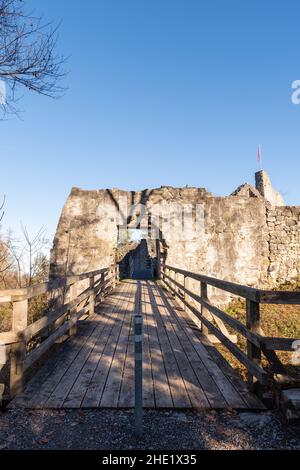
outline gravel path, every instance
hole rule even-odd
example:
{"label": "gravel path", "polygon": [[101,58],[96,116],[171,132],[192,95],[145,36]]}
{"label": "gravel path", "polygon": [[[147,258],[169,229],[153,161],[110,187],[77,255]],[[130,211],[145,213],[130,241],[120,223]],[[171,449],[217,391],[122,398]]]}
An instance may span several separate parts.
{"label": "gravel path", "polygon": [[7,411],[0,414],[0,449],[65,449],[80,450],[84,449],[127,450],[133,449],[160,450],[194,450],[208,449],[212,450],[289,449],[300,449],[300,424],[291,426],[284,424],[276,414],[271,412],[257,413],[215,412],[186,412],[146,411],[144,416],[145,434],[143,440],[139,441],[132,436],[133,411],[88,410],[84,411],[52,411],[22,410],[18,409]]}

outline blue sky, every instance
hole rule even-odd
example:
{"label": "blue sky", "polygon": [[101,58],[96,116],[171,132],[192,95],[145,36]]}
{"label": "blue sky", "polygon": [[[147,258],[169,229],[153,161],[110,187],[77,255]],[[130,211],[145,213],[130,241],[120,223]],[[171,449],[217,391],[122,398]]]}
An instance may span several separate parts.
{"label": "blue sky", "polygon": [[299,171],[300,167],[300,107],[291,103],[291,83],[300,77],[299,40],[299,25],[300,5],[298,1],[265,1],[136,0],[27,0],[29,6],[44,14],[47,20],[61,21],[59,51],[70,56],[68,63],[69,73],[65,83],[69,90],[59,102],[25,92],[20,105],[24,111],[20,117],[0,123],[1,155],[0,193],[7,195],[5,227],[11,226],[18,233],[21,219],[33,233],[41,225],[47,226],[49,237],[53,235],[63,205],[72,185],[87,189],[118,187],[126,189],[139,189],[164,185],[205,187],[217,195],[227,195],[243,182],[252,182],[257,168],[257,146],[261,143],[264,167],[269,173],[276,188],[284,193],[287,204],[299,205],[300,201]]}

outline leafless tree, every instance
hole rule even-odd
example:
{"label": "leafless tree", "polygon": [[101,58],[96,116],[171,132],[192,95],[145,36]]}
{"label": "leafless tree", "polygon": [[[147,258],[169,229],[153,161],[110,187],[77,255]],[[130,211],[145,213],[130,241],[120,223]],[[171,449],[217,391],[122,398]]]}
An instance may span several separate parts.
{"label": "leafless tree", "polygon": [[14,264],[12,259],[10,255],[9,249],[7,245],[4,241],[0,240],[0,273],[2,277],[13,265]]}
{"label": "leafless tree", "polygon": [[34,260],[33,265],[33,276],[35,283],[42,283],[49,279],[49,258],[43,253],[38,253]]}
{"label": "leafless tree", "polygon": [[[26,227],[21,223],[22,230],[24,237],[24,241],[15,238],[12,231],[8,230],[4,236],[0,230],[0,285],[15,287],[31,286],[33,282],[44,282],[48,276],[49,266],[49,261],[45,251],[49,246],[49,242],[45,237],[46,230],[42,226],[32,238],[30,236]],[[3,220],[5,201],[5,195],[3,201],[0,205],[0,222]]]}
{"label": "leafless tree", "polygon": [[14,261],[14,269],[15,273],[16,283],[18,287],[23,287],[23,262],[25,250],[25,246],[20,245],[20,242],[14,238],[12,233],[9,233],[8,237],[7,238],[7,245],[11,256]]}
{"label": "leafless tree", "polygon": [[[2,280],[4,277],[6,272],[12,267],[13,263],[13,261],[10,255],[9,248],[7,242],[4,240],[0,239],[0,273]],[[0,206],[0,222],[2,221],[5,213],[4,209],[5,203],[6,198],[3,195],[3,200]]]}
{"label": "leafless tree", "polygon": [[28,280],[27,284],[30,286],[32,283],[34,276],[37,259],[41,254],[43,248],[48,244],[48,240],[44,237],[46,232],[45,227],[42,226],[36,234],[31,238],[28,232],[26,227],[22,223],[22,230],[25,240],[25,249],[28,255],[28,275],[27,273]]}
{"label": "leafless tree", "polygon": [[61,80],[66,74],[64,69],[65,59],[57,54],[58,26],[54,26],[50,23],[44,24],[42,17],[37,17],[26,10],[26,0],[0,0],[0,80],[3,80],[7,90],[6,95],[6,101],[2,100],[2,111],[7,112],[16,112],[16,90],[20,87],[26,88],[40,94],[55,98],[60,97],[65,89],[61,85]]}

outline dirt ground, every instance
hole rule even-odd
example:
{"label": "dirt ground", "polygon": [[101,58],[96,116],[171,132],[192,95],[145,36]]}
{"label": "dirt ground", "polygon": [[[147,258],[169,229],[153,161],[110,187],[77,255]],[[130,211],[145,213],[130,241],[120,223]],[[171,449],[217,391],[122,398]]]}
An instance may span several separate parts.
{"label": "dirt ground", "polygon": [[201,412],[189,411],[185,412],[171,411],[144,411],[144,437],[138,441],[133,434],[133,412],[120,410],[52,411],[25,410],[15,409],[0,414],[0,450],[116,450],[130,450],[134,449],[159,450],[260,450],[270,449],[300,450],[300,424],[288,425],[282,421],[281,417],[273,412],[229,412],[215,411]]}

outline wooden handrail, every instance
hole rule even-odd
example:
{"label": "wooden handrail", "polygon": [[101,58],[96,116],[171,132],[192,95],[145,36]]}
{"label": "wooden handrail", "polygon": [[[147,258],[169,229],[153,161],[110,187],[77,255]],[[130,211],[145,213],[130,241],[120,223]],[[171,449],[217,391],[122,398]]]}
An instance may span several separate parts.
{"label": "wooden handrail", "polygon": [[165,277],[182,290],[189,297],[190,297],[203,306],[213,314],[219,318],[224,321],[231,327],[248,339],[254,344],[260,346],[261,337],[260,335],[252,333],[246,326],[238,320],[232,317],[223,311],[218,308],[214,306],[209,302],[205,300],[200,296],[195,294],[191,291],[173,279],[169,276],[165,274]]}
{"label": "wooden handrail", "polygon": [[231,293],[246,298],[257,301],[259,293],[258,289],[253,288],[237,284],[230,282],[207,276],[195,273],[178,268],[169,265],[165,265],[162,269],[168,269],[176,273],[178,273],[195,280]]}
{"label": "wooden handrail", "polygon": [[[294,343],[298,338],[271,338],[264,335],[260,326],[260,304],[266,303],[283,304],[300,304],[300,292],[278,291],[269,291],[245,286],[195,273],[168,265],[162,265],[161,270],[162,280],[166,286],[182,303],[187,310],[202,326],[202,333],[209,336],[209,332],[226,347],[248,370],[248,383],[253,390],[259,390],[258,384],[266,384],[269,377],[268,373],[261,367],[261,357],[263,352],[272,367],[274,373],[286,373],[285,369],[274,351],[294,351]],[[208,299],[207,290],[208,285],[212,286],[246,299],[247,309],[246,313],[247,321],[246,325],[212,304]],[[225,324],[232,328],[247,339],[247,354],[242,351],[232,340]],[[192,279],[199,282],[199,294],[192,291],[189,287],[187,279]],[[200,305],[200,309],[191,304],[189,299],[193,300]],[[182,283],[178,280],[180,275],[185,278]]]}
{"label": "wooden handrail", "polygon": [[261,303],[278,304],[285,304],[300,305],[300,291],[274,291],[255,288],[207,276],[184,270],[173,266],[166,265],[163,267],[177,273],[195,280],[220,289],[252,301]]}
{"label": "wooden handrail", "polygon": [[[105,296],[110,289],[114,288],[119,280],[119,274],[118,265],[113,265],[102,269],[77,275],[69,276],[26,288],[0,291],[0,303],[9,302],[13,303],[12,331],[0,333],[0,342],[10,348],[10,396],[12,397],[22,392],[25,372],[34,365],[41,356],[47,352],[52,345],[64,336],[70,336],[76,334],[78,320],[84,315],[93,314],[96,303],[100,300],[100,295]],[[57,299],[56,306],[49,310],[44,316],[28,326],[28,303],[30,299],[41,295],[53,293]],[[42,335],[43,341],[31,351],[27,351],[28,345],[36,337],[40,338]],[[82,291],[78,292],[79,283],[84,280],[89,280],[89,286]]]}
{"label": "wooden handrail", "polygon": [[[208,320],[203,316],[200,313],[197,309],[183,298],[180,298],[188,308],[200,321],[204,323],[207,327],[230,351],[240,362],[244,364],[247,369],[263,383],[266,383],[268,376],[266,372],[259,366],[251,362],[245,353],[242,351],[233,343],[216,327]],[[165,282],[168,287],[171,288],[170,284]]]}
{"label": "wooden handrail", "polygon": [[79,281],[97,276],[103,273],[106,273],[117,265],[113,265],[109,268],[106,268],[86,273],[79,275],[73,275],[60,278],[43,283],[24,288],[20,288],[4,290],[0,290],[0,304],[3,303],[18,301],[23,300],[28,300],[37,296],[49,293],[60,288],[67,287]]}

